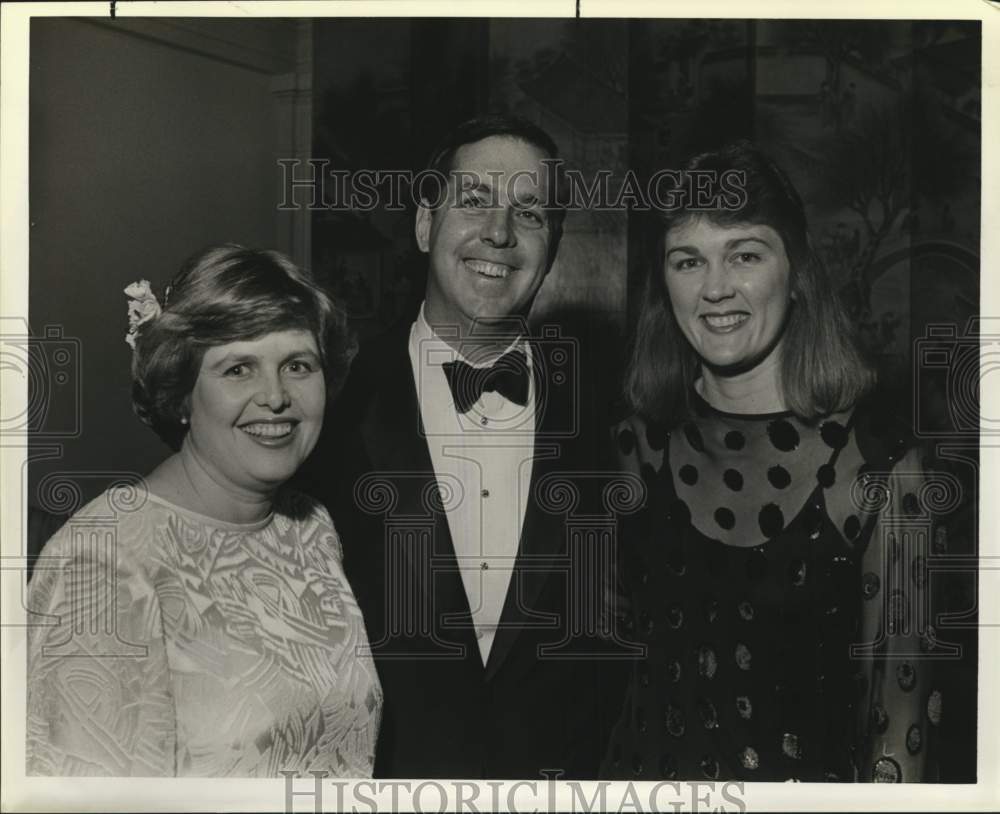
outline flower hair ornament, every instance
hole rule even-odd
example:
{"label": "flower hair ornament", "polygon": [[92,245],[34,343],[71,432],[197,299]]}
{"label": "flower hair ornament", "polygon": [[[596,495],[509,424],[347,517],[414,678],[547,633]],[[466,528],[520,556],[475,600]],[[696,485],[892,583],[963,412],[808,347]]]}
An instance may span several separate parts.
{"label": "flower hair ornament", "polygon": [[160,304],[153,293],[150,284],[147,280],[140,280],[131,284],[123,290],[128,298],[128,315],[129,325],[125,340],[130,346],[134,353],[136,345],[136,337],[141,326],[158,316],[162,311]]}

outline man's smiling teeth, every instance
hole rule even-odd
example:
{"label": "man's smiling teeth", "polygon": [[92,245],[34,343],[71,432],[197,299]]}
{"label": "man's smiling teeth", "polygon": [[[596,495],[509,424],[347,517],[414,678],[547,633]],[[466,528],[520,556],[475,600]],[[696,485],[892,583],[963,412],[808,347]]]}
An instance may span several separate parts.
{"label": "man's smiling teeth", "polygon": [[466,266],[476,272],[485,276],[496,278],[504,278],[510,273],[510,267],[505,265],[493,263],[482,260],[467,259],[465,262]]}
{"label": "man's smiling teeth", "polygon": [[274,438],[286,436],[291,433],[294,425],[289,422],[275,423],[259,422],[246,425],[240,427],[241,430],[253,436]]}
{"label": "man's smiling teeth", "polygon": [[748,314],[727,314],[725,315],[704,315],[703,318],[711,328],[723,328],[732,327],[741,323],[748,318]]}

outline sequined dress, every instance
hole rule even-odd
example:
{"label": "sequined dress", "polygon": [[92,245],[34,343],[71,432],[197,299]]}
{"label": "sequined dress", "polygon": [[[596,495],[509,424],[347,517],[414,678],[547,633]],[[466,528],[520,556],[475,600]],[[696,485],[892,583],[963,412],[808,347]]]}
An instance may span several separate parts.
{"label": "sequined dress", "polygon": [[326,510],[302,494],[283,490],[268,517],[253,525],[225,523],[187,511],[138,489],[116,488],[105,493],[81,509],[45,547],[28,589],[27,608],[38,615],[29,629],[27,688],[27,774],[61,776],[280,777],[282,771],[324,771],[340,777],[370,777],[383,700],[361,615],[342,568],[340,543]]}
{"label": "sequined dress", "polygon": [[[622,527],[623,570],[631,606],[626,629],[648,652],[633,668],[628,697],[601,771],[607,778],[772,781],[926,780],[926,752],[940,718],[941,699],[922,656],[935,646],[925,600],[926,536],[906,529],[929,529],[929,518],[918,499],[923,477],[919,458],[860,409],[809,426],[790,413],[747,416],[721,413],[696,396],[693,418],[670,432],[632,417],[616,430],[622,461],[644,478],[648,492],[644,509]],[[851,646],[874,644],[851,655]]]}

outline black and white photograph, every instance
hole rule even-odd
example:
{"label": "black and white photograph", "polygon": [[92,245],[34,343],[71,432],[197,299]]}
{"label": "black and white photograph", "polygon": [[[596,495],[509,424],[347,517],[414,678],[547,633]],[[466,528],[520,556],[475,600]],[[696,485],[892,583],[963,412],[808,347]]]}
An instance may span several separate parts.
{"label": "black and white photograph", "polygon": [[439,7],[408,3],[30,3],[2,8],[0,431],[4,810],[517,811],[993,810],[997,805],[997,600],[995,384],[1000,298],[983,265],[991,259],[998,25],[988,3],[851,2],[798,9],[748,2],[738,18],[726,4],[600,7],[580,2]]}

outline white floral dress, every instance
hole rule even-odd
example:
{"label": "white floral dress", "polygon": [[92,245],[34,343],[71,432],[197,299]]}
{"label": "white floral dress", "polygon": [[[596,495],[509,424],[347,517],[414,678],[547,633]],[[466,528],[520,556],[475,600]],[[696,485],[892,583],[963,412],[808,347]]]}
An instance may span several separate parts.
{"label": "white floral dress", "polygon": [[30,628],[27,685],[27,772],[38,775],[236,777],[277,777],[283,771],[325,771],[337,777],[370,777],[383,700],[360,612],[342,568],[340,543],[326,509],[290,489],[279,496],[271,515],[256,524],[232,525],[184,510],[140,489],[110,489],[78,512],[46,545],[29,587]]}

